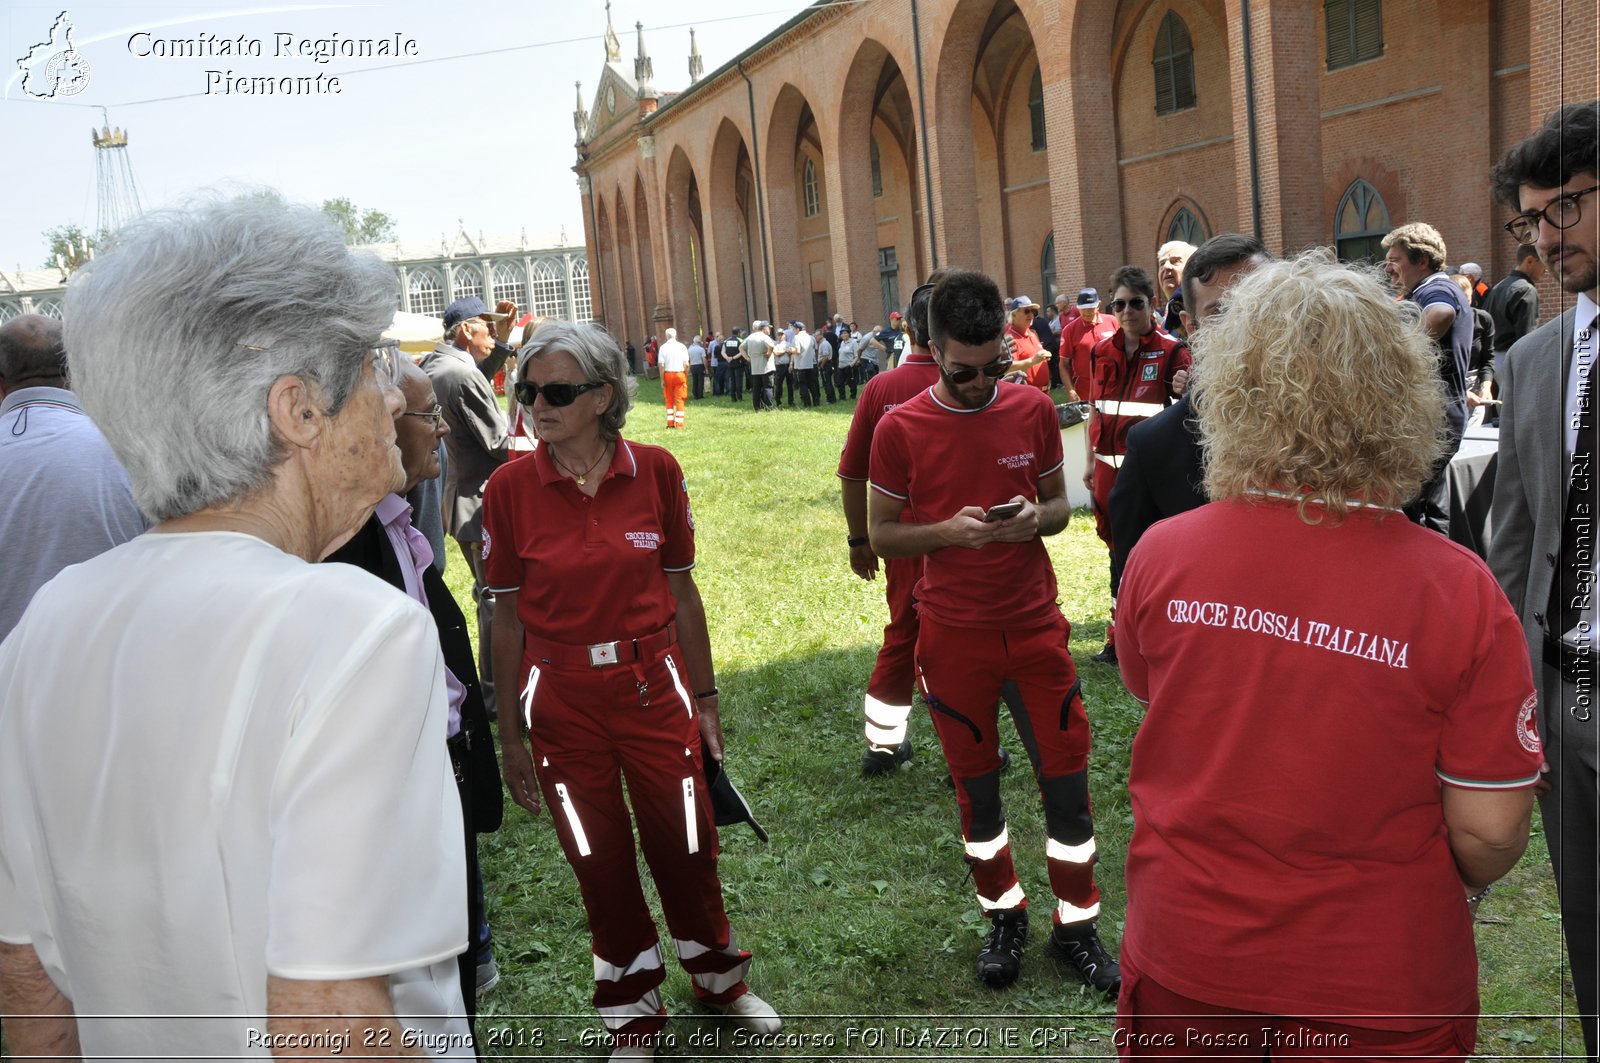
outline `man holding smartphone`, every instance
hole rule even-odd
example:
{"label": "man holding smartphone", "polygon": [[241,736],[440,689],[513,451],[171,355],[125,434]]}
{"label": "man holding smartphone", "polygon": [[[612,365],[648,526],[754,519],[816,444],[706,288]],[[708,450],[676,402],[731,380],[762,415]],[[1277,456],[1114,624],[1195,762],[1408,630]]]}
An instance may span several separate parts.
{"label": "man holding smartphone", "polygon": [[1095,988],[1115,998],[1121,971],[1098,939],[1099,896],[1093,873],[1096,851],[1087,780],[1089,726],[1068,645],[1070,626],[1056,605],[1057,585],[1041,536],[1062,532],[1070,517],[1063,467],[1063,446],[1055,406],[1040,390],[998,382],[1010,365],[1000,343],[1006,316],[996,283],[983,273],[950,272],[933,289],[929,302],[930,348],[940,377],[935,384],[886,415],[875,432],[871,451],[870,546],[884,559],[923,557],[924,571],[915,593],[921,622],[916,647],[918,678],[956,787],[967,861],[992,930],[976,961],[979,978],[996,988],[1016,981],[1029,931],[1027,899],[1014,868],[999,787],[998,700],[1005,700],[1039,781],[1047,828],[1047,866],[1056,903],[1050,946]]}

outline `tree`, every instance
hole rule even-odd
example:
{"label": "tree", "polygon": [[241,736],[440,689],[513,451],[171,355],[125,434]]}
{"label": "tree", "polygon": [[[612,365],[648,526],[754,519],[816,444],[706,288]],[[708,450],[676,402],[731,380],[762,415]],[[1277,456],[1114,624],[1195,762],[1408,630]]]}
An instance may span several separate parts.
{"label": "tree", "polygon": [[42,234],[49,246],[48,256],[43,265],[47,268],[58,266],[58,257],[69,271],[74,270],[88,260],[88,253],[105,242],[109,234],[104,230],[92,233],[77,224],[55,226]]}
{"label": "tree", "polygon": [[345,197],[323,200],[321,210],[341,227],[348,245],[364,245],[392,241],[395,237],[395,221],[384,212],[373,209],[362,210]]}

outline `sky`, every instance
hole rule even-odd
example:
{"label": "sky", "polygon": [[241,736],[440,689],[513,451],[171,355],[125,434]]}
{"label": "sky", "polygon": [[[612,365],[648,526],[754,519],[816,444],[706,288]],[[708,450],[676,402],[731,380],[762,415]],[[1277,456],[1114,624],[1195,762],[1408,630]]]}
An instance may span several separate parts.
{"label": "sky", "polygon": [[[430,254],[462,224],[468,233],[553,240],[564,226],[569,244],[582,245],[582,214],[573,166],[575,81],[582,81],[587,109],[604,62],[604,0],[480,0],[270,5],[29,2],[6,0],[0,7],[3,34],[0,109],[0,268],[41,269],[49,246],[41,233],[59,225],[98,226],[97,160],[90,133],[106,122],[129,133],[126,155],[144,210],[180,204],[210,189],[275,188],[291,200],[315,203],[338,196],[391,215],[407,253]],[[635,22],[643,20],[658,91],[688,86],[689,29],[692,25],[708,73],[802,10],[806,0],[748,0],[721,6],[698,0],[613,0],[612,15],[629,73],[636,50]],[[27,84],[17,61],[34,54],[36,71],[61,50],[51,31],[64,9],[80,61],[78,91],[37,99],[25,89],[49,85],[41,78]],[[321,92],[265,96],[230,91],[233,78],[323,77]],[[323,41],[398,40],[404,54],[394,58],[314,58]],[[172,41],[239,42],[261,54],[166,55]]]}

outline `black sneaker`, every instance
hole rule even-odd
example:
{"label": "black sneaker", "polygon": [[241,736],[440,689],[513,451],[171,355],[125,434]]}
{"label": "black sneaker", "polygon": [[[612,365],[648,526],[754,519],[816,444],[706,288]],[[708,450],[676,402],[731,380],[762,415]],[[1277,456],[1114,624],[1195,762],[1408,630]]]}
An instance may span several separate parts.
{"label": "black sneaker", "polygon": [[996,910],[990,914],[991,928],[984,946],[977,957],[976,966],[979,979],[991,987],[1000,988],[1011,984],[1018,978],[1023,953],[1029,934],[1029,919],[1027,908]]}
{"label": "black sneaker", "polygon": [[1098,936],[1096,922],[1084,924],[1058,925],[1054,927],[1049,944],[1051,951],[1078,971],[1091,987],[1115,999],[1119,993],[1121,984],[1120,965],[1105,950]]}
{"label": "black sneaker", "polygon": [[913,755],[909,739],[905,739],[895,750],[869,749],[863,756],[861,771],[862,777],[868,778],[891,773],[902,763],[910,761]]}
{"label": "black sneaker", "polygon": [[[1000,767],[999,769],[1002,774],[1010,770],[1011,763],[1011,759],[1009,754],[1005,748],[1001,747],[999,751],[1000,761]],[[953,776],[947,772],[944,778],[944,782],[947,789],[953,790],[955,787]]]}
{"label": "black sneaker", "polygon": [[1117,654],[1113,643],[1108,642],[1100,652],[1092,656],[1091,660],[1097,663],[1114,665],[1118,663]]}

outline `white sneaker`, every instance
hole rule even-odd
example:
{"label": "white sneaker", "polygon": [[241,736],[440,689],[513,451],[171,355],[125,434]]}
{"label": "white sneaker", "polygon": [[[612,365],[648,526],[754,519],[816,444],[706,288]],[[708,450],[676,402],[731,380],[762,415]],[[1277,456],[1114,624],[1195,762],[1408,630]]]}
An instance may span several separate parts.
{"label": "white sneaker", "polygon": [[782,1021],[771,1005],[752,992],[747,992],[726,1004],[710,1006],[753,1033],[765,1035],[775,1034],[782,1030]]}
{"label": "white sneaker", "polygon": [[610,1059],[655,1059],[655,1048],[654,1039],[651,1040],[643,1043],[618,1043],[610,1055]]}

